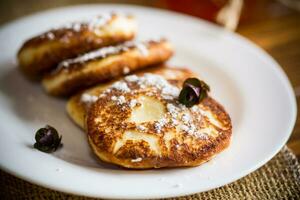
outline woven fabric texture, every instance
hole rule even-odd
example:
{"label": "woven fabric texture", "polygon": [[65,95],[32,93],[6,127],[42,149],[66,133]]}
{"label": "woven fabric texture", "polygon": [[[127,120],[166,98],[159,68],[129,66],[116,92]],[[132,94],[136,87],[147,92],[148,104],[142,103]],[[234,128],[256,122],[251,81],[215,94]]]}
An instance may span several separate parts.
{"label": "woven fabric texture", "polygon": [[[227,200],[235,199],[239,200],[248,199],[261,199],[259,200],[268,199],[300,199],[300,166],[298,161],[294,154],[285,146],[274,158],[265,165],[259,169],[245,177],[235,182],[219,188],[206,192],[183,197],[171,198],[167,199],[174,200],[214,200],[218,199]],[[18,199],[31,200],[35,199],[46,200],[60,199],[67,200],[91,200],[95,198],[81,197],[63,193],[44,188],[27,182],[10,175],[0,170],[0,199]]]}

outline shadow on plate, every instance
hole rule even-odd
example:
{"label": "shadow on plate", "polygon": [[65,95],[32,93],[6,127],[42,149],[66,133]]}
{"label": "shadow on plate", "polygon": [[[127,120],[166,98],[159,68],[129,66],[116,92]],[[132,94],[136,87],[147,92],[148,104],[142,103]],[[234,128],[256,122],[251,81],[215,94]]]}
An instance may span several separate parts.
{"label": "shadow on plate", "polygon": [[[84,132],[73,123],[66,114],[65,107],[66,99],[55,98],[47,95],[43,90],[41,86],[38,82],[32,82],[26,79],[14,64],[7,63],[5,66],[1,67],[0,84],[0,92],[4,100],[2,105],[7,109],[14,114],[17,119],[30,127],[22,132],[18,131],[15,135],[21,140],[28,141],[28,137],[31,137],[34,143],[34,134],[37,129],[46,125],[47,124],[54,126],[63,137],[63,148],[49,155],[74,164],[86,167],[94,167],[112,169],[119,169],[118,167],[102,162],[94,156],[89,146]],[[32,148],[33,143],[23,142],[24,146],[33,150],[31,151],[36,151],[36,149]]]}

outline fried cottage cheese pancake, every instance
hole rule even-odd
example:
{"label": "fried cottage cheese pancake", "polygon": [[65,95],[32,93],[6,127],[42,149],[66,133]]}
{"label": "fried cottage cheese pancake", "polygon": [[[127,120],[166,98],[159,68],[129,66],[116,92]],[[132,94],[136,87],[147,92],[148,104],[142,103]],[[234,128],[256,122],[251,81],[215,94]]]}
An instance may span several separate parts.
{"label": "fried cottage cheese pancake", "polygon": [[[85,118],[87,111],[91,104],[97,100],[99,95],[107,88],[117,81],[115,80],[108,83],[98,85],[92,88],[86,90],[80,93],[75,95],[70,98],[67,104],[67,110],[68,114],[75,123],[84,129],[85,125]],[[137,71],[136,74],[140,76],[146,73],[150,73],[157,74],[172,82],[181,82],[187,78],[197,76],[190,71],[186,69],[180,68],[174,68],[168,67],[164,65],[161,65]]]}
{"label": "fried cottage cheese pancake", "polygon": [[59,96],[68,96],[81,89],[84,89],[95,84],[104,82],[136,70],[163,62],[170,58],[173,53],[173,49],[168,41],[163,39],[156,41],[152,40],[144,42],[135,42],[131,41],[115,46],[105,47],[82,55],[73,59],[69,59],[61,62],[57,69],[50,74],[44,77],[42,82],[44,87],[49,94]]}
{"label": "fried cottage cheese pancake", "polygon": [[40,79],[42,75],[56,67],[58,63],[65,59],[74,57],[85,52],[101,47],[112,45],[132,39],[135,36],[137,27],[135,19],[131,16],[125,16],[114,14],[107,15],[103,15],[86,22],[76,23],[66,25],[66,26],[51,30],[33,38],[25,42],[18,53],[18,59],[20,67],[24,73],[33,79]]}
{"label": "fried cottage cheese pancake", "polygon": [[123,79],[116,82],[101,93],[97,99],[88,110],[87,119],[87,130],[89,142],[94,152],[101,160],[119,165],[128,168],[154,168],[188,166],[196,166],[210,159],[229,145],[232,130],[230,118],[221,105],[210,97],[206,98],[198,105],[188,108],[178,102],[178,98],[182,81],[169,81],[161,76],[150,73],[146,73],[141,76],[133,75],[127,76]]}

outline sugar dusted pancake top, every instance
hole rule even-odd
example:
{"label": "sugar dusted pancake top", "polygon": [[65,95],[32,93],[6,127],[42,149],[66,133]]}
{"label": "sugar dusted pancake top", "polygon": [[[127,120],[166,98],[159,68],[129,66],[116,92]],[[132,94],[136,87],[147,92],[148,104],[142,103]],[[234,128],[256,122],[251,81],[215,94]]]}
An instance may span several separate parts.
{"label": "sugar dusted pancake top", "polygon": [[[82,92],[71,97],[68,102],[67,106],[67,110],[69,115],[73,120],[76,123],[82,128],[86,127],[85,126],[85,119],[87,111],[91,104],[97,100],[99,95],[108,87],[117,81],[115,80],[111,81],[111,82],[103,84],[99,84]],[[186,78],[196,76],[191,71],[186,69],[180,68],[174,68],[168,67],[163,65],[156,66],[140,70],[135,75],[141,76],[146,73],[151,73],[159,75],[163,77],[167,80],[174,82],[175,81],[185,80]]]}
{"label": "sugar dusted pancake top", "polygon": [[226,148],[229,143],[231,132],[231,125],[229,116],[219,104],[209,97],[198,105],[188,108],[178,102],[178,97],[183,80],[175,80],[169,81],[161,76],[151,73],[147,73],[141,76],[131,75],[126,77],[122,80],[116,82],[101,93],[98,97],[94,99],[87,116],[87,130],[90,143],[95,152],[102,160],[130,168],[150,168],[184,166],[192,166],[201,164],[209,159],[218,152]]}
{"label": "sugar dusted pancake top", "polygon": [[20,68],[29,78],[39,80],[50,72],[56,68],[57,64],[66,59],[72,58],[95,49],[106,46],[113,45],[129,40],[133,39],[136,33],[136,22],[134,18],[130,16],[125,16],[117,14],[104,14],[89,21],[76,22],[67,24],[64,26],[52,29],[42,34],[28,40],[23,44],[18,53],[18,60]]}
{"label": "sugar dusted pancake top", "polygon": [[[127,18],[130,19],[134,17],[130,16],[123,16],[118,14],[112,13],[110,14],[103,14],[93,18],[90,20],[83,21],[70,23],[66,24],[66,25],[51,29],[51,30],[32,38],[24,43],[24,47],[31,46],[36,46],[46,41],[48,42],[51,41],[58,41],[64,43],[69,43],[70,36],[74,36],[74,35],[78,37],[77,39],[79,40],[80,35],[84,34],[88,31],[93,33],[98,36],[104,35],[104,33],[103,29],[106,29],[105,25],[112,23],[114,20],[119,19]],[[107,34],[107,32],[112,32],[112,30],[105,30],[105,34]],[[99,38],[97,43],[102,43],[101,38]],[[112,29],[115,27],[110,27],[108,28]]]}
{"label": "sugar dusted pancake top", "polygon": [[123,75],[140,69],[149,67],[163,62],[170,58],[173,52],[171,44],[163,39],[161,40],[153,40],[142,42],[128,42],[115,46],[106,47],[95,50],[74,58],[63,61],[52,73],[44,77],[42,83],[47,92],[53,95],[62,96],[67,96],[85,88],[117,78]]}

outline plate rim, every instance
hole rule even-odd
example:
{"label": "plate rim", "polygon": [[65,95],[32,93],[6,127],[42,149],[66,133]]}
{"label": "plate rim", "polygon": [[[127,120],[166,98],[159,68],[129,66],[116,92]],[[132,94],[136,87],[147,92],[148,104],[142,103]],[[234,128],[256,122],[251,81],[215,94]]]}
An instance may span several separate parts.
{"label": "plate rim", "polygon": [[[235,173],[235,176],[229,181],[224,181],[214,187],[203,188],[201,192],[207,191],[218,188],[225,184],[229,184],[247,175],[261,167],[274,157],[283,147],[286,143],[291,135],[297,118],[297,103],[293,88],[286,74],[282,68],[273,57],[269,55],[266,51],[240,34],[234,33],[228,31],[229,36],[238,40],[239,43],[242,43],[249,47],[248,49],[259,55],[261,59],[272,65],[272,69],[285,87],[286,91],[289,95],[288,99],[291,104],[292,121],[289,124],[286,137],[282,139],[281,145],[279,145],[262,160],[246,170]],[[117,8],[124,8],[144,9],[149,11],[160,12],[169,15],[176,15],[180,17],[188,18],[198,23],[202,23],[218,30],[222,30],[224,29],[210,22],[185,14],[163,9],[143,6],[139,5],[133,5],[114,3],[97,3],[93,4],[82,4],[59,7],[35,12],[5,23],[0,26],[1,31],[10,27],[18,23],[23,23],[24,21],[31,20],[30,18],[35,18],[40,15],[47,14],[59,11],[76,9],[86,7],[86,8],[95,6],[110,7],[114,6]],[[22,175],[21,173],[11,170],[1,163],[0,162],[0,167],[3,171],[36,185],[70,194],[73,194],[83,196],[115,199],[122,198],[131,198],[135,199],[146,198],[164,198],[185,196],[200,192],[199,191],[183,190],[171,191],[175,194],[165,194],[157,196],[150,196],[144,195],[140,196],[120,195],[109,194],[109,195],[96,194],[96,195],[86,192],[82,193],[70,188],[60,188],[57,186],[49,184],[40,180],[35,179],[29,176]]]}

